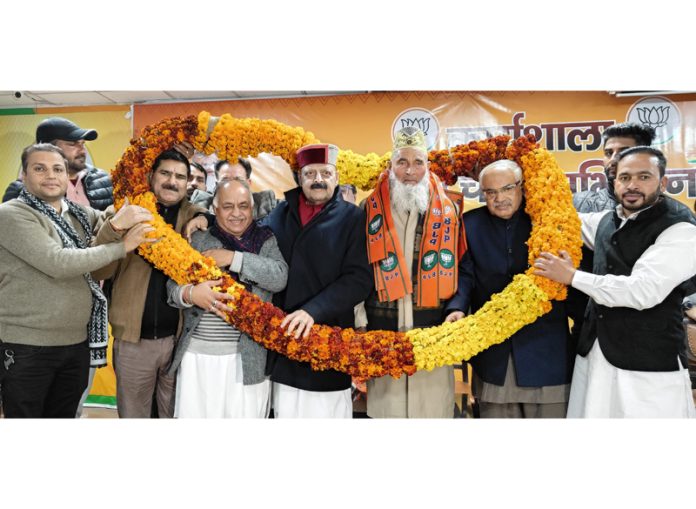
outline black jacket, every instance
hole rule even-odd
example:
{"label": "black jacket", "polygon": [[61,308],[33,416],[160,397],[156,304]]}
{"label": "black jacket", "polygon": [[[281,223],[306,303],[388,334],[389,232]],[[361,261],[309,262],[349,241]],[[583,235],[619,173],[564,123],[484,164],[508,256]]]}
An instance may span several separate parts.
{"label": "black jacket", "polygon": [[[446,313],[456,310],[475,313],[496,293],[502,291],[512,280],[515,275],[522,273],[528,268],[528,248],[526,244],[532,228],[531,219],[523,210],[524,203],[511,219],[506,220],[493,216],[485,206],[464,213],[463,220],[465,225],[468,249],[460,261],[457,293],[446,306]],[[518,387],[540,387],[570,383],[573,368],[574,348],[570,340],[566,310],[563,302],[553,301],[551,311],[521,329],[504,342],[493,346],[471,358],[471,363],[478,376],[487,383],[503,386],[509,358],[513,359]]]}
{"label": "black jacket", "polygon": [[[286,201],[280,203],[267,218],[266,222],[274,232],[281,252],[289,266],[287,289],[274,295],[273,303],[288,313],[302,309],[311,315],[316,323],[345,328],[354,326],[354,306],[365,299],[373,288],[373,278],[372,269],[368,262],[366,249],[365,210],[343,201],[338,186],[333,196],[319,214],[303,228],[299,216],[298,205],[302,189],[296,188],[285,193]],[[293,361],[282,355],[270,353],[267,370],[273,381],[304,390],[319,391],[334,391],[348,389],[351,385],[351,376],[335,371],[312,371],[309,364]]]}
{"label": "black jacket", "polygon": [[[82,181],[88,199],[92,208],[100,210],[105,210],[109,205],[113,204],[113,185],[110,175],[103,170],[87,165],[87,172]],[[10,183],[3,196],[2,203],[17,197],[23,188],[23,182],[20,180],[16,180]]]}

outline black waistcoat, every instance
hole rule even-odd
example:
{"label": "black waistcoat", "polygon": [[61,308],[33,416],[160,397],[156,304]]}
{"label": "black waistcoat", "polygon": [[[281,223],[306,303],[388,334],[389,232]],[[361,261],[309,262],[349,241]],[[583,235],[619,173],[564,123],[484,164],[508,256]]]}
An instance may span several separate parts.
{"label": "black waistcoat", "polygon": [[[684,332],[682,321],[681,303],[685,293],[682,283],[673,289],[663,301],[652,308],[640,310],[626,307],[608,307],[596,304],[592,299],[589,303],[578,345],[578,353],[586,357],[597,337],[605,358],[613,365],[621,369],[640,371],[674,371],[680,369],[678,357],[685,367]],[[621,220],[615,211],[602,218],[596,234],[593,273],[600,275],[630,275],[635,263],[648,248],[653,245],[660,234],[672,225],[682,222],[696,223],[693,214],[686,206],[668,197],[663,197],[652,207],[642,212],[619,229]]]}

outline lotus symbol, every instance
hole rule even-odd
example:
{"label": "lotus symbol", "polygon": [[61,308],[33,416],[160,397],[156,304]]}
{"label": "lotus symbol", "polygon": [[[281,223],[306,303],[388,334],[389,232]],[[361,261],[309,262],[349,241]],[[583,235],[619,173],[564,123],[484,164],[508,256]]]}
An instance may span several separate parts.
{"label": "lotus symbol", "polygon": [[431,266],[435,263],[434,262],[435,254],[429,254],[424,257],[424,261],[426,265]]}
{"label": "lotus symbol", "polygon": [[636,108],[639,119],[644,125],[647,125],[656,129],[665,126],[669,120],[670,106],[656,106],[652,107],[640,107]]}
{"label": "lotus symbol", "polygon": [[403,128],[405,127],[414,126],[418,128],[427,136],[429,130],[430,124],[430,118],[424,117],[420,117],[418,118],[413,118],[409,119],[409,118],[400,119]]}

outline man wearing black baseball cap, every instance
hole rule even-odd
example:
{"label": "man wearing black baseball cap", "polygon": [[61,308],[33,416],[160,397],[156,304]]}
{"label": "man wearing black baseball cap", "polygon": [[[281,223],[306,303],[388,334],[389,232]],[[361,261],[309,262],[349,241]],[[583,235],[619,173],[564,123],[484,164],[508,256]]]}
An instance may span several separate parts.
{"label": "man wearing black baseball cap", "polygon": [[[98,135],[97,131],[93,129],[84,129],[67,119],[59,117],[53,117],[43,120],[36,128],[36,143],[50,143],[62,149],[69,164],[68,169],[70,182],[66,194],[66,198],[78,204],[89,206],[94,209],[103,210],[113,203],[113,186],[110,175],[104,171],[87,164],[86,159],[85,141],[94,141]],[[23,187],[22,180],[16,180],[9,185],[2,200],[4,202],[17,197]]]}

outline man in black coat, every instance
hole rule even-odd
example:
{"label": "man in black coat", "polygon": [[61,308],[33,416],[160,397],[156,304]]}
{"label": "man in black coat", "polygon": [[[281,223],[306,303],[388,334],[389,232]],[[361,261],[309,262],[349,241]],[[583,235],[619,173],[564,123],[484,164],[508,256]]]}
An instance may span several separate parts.
{"label": "man in black coat", "polygon": [[[274,295],[273,303],[289,313],[281,325],[297,338],[308,335],[314,322],[332,326],[354,327],[354,306],[365,299],[373,288],[373,276],[366,254],[365,211],[343,200],[338,187],[338,175],[335,167],[338,149],[335,145],[322,145],[303,146],[296,154],[300,171],[295,177],[300,186],[285,193],[286,200],[278,205],[268,217],[267,223],[273,231],[281,251],[290,268],[287,289]],[[348,418],[352,417],[351,376],[333,370],[313,371],[308,363],[294,361],[280,354],[270,353],[267,368],[273,382],[273,404],[275,417],[325,417]]]}
{"label": "man in black coat", "polygon": [[[78,204],[88,206],[95,209],[104,210],[113,203],[113,185],[110,175],[104,171],[87,164],[86,159],[85,141],[94,141],[98,135],[97,131],[93,129],[82,129],[69,120],[59,117],[51,117],[43,121],[37,126],[36,135],[36,143],[49,143],[60,147],[63,151],[69,164],[68,169],[69,182],[66,194],[66,198]],[[24,187],[22,181],[18,179],[10,184],[4,193],[3,202],[16,198]]]}
{"label": "man in black coat", "polygon": [[[493,346],[470,359],[475,373],[474,393],[479,400],[481,418],[530,417],[565,417],[569,392],[574,351],[570,338],[566,310],[563,302],[554,302],[551,311],[520,330],[503,343]],[[470,309],[472,313],[480,309],[494,294],[503,290],[517,274],[525,272],[528,266],[528,248],[526,243],[531,231],[531,220],[524,210],[521,169],[514,161],[502,160],[489,165],[480,172],[479,180],[487,205],[470,211],[464,215],[468,250],[462,258],[459,267],[459,280],[457,293],[447,305],[448,321],[459,319]]]}

